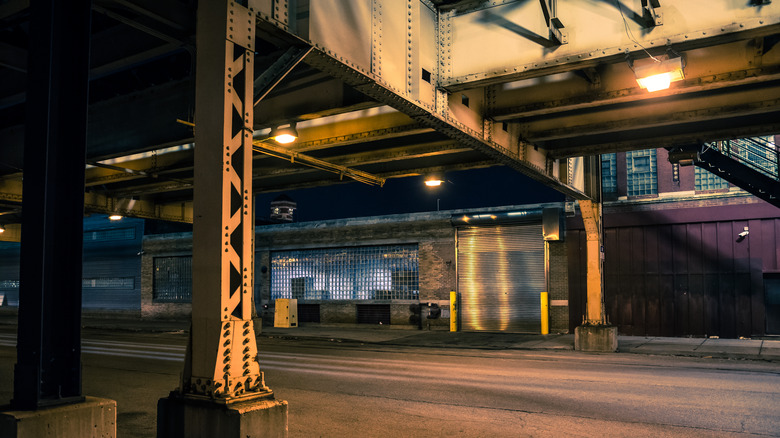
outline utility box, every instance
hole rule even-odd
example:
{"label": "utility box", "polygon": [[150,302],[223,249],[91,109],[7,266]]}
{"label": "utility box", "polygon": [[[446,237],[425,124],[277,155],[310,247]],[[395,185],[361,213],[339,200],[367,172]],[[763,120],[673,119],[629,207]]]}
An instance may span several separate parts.
{"label": "utility box", "polygon": [[276,299],[275,303],[274,322],[274,327],[286,328],[298,326],[297,305],[297,299]]}

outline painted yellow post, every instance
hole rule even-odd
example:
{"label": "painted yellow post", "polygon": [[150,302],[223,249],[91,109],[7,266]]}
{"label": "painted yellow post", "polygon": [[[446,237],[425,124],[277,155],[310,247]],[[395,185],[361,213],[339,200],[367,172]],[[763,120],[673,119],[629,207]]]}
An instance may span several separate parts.
{"label": "painted yellow post", "polygon": [[450,291],[450,332],[458,332],[458,308],[457,291]]}
{"label": "painted yellow post", "polygon": [[541,292],[540,296],[541,306],[541,334],[545,335],[549,333],[549,309],[548,292]]}
{"label": "painted yellow post", "polygon": [[601,235],[601,215],[600,204],[585,200],[579,200],[579,204],[586,232],[587,281],[586,313],[585,318],[587,323],[593,325],[602,325],[606,323],[603,302],[602,269],[602,265],[601,248],[602,244]]}

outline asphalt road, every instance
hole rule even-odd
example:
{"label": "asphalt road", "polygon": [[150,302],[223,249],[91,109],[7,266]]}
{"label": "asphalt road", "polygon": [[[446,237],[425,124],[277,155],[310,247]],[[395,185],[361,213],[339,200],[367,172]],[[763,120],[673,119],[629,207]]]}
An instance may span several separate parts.
{"label": "asphalt road", "polygon": [[[586,354],[574,352],[541,352],[432,349],[260,338],[267,384],[275,391],[277,398],[289,401],[290,437],[361,437],[486,436],[599,436],[780,436],[780,366],[776,363],[618,354]],[[104,333],[84,332],[84,393],[118,400],[118,437],[154,437],[157,401],[178,385],[186,337],[183,333],[158,334]],[[14,334],[0,329],[0,399],[10,400],[15,359]]]}

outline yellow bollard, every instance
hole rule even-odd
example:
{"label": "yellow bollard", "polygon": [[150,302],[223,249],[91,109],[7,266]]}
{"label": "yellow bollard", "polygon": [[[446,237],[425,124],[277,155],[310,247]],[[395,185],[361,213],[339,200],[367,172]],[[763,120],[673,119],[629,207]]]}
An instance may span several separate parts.
{"label": "yellow bollard", "polygon": [[458,322],[458,310],[457,291],[450,291],[450,332],[457,332]]}
{"label": "yellow bollard", "polygon": [[541,302],[541,334],[545,335],[549,334],[549,309],[548,292],[541,292],[540,300]]}

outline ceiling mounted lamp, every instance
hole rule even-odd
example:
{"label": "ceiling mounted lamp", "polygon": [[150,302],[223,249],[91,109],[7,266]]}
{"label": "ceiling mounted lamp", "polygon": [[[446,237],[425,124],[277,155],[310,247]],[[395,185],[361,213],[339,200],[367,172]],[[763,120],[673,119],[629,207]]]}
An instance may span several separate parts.
{"label": "ceiling mounted lamp", "polygon": [[639,66],[632,66],[637,81],[640,87],[646,89],[651,92],[668,89],[671,83],[684,79],[684,63],[681,55],[663,60],[654,57],[652,62]]}
{"label": "ceiling mounted lamp", "polygon": [[0,226],[0,234],[4,233],[5,231],[5,229],[3,225],[1,223]]}
{"label": "ceiling mounted lamp", "polygon": [[269,137],[273,139],[278,143],[283,144],[288,144],[294,142],[298,137],[298,133],[296,129],[296,123],[292,122],[289,126],[279,127],[273,128],[270,133]]}
{"label": "ceiling mounted lamp", "polygon": [[108,219],[112,221],[117,221],[123,219],[123,216],[118,214],[113,214],[108,216]]}
{"label": "ceiling mounted lamp", "polygon": [[441,186],[444,181],[439,177],[432,176],[427,178],[426,177],[425,184],[427,187],[436,187]]}

